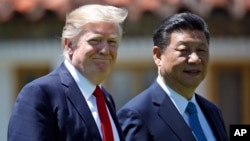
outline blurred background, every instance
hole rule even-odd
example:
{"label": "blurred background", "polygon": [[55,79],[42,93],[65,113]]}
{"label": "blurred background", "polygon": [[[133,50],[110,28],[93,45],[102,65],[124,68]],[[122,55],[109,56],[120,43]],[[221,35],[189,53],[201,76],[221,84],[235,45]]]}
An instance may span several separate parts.
{"label": "blurred background", "polygon": [[113,95],[118,109],[126,102],[151,84],[155,79],[157,75],[157,70],[152,58],[152,36],[153,30],[157,23],[163,18],[171,14],[187,11],[200,15],[207,22],[212,37],[210,42],[211,60],[208,75],[196,91],[206,97],[215,103],[221,108],[226,124],[227,131],[230,124],[250,124],[250,18],[250,0],[0,0],[0,87],[1,91],[0,96],[0,141],[6,141],[8,121],[13,104],[19,91],[25,84],[38,77],[47,73],[57,67],[63,61],[60,39],[61,33],[64,23],[66,13],[81,5],[92,3],[109,4],[121,7],[126,7],[129,11],[128,18],[124,24],[124,37],[119,49],[118,60],[115,69],[110,76],[104,83],[107,88]]}

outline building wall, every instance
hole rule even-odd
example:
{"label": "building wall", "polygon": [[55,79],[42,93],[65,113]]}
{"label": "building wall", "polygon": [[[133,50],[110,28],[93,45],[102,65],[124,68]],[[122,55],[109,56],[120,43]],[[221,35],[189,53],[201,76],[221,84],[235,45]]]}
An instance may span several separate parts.
{"label": "building wall", "polygon": [[[0,96],[0,140],[3,141],[7,140],[7,126],[11,110],[17,94],[18,85],[16,73],[16,70],[21,67],[28,68],[38,68],[42,66],[46,66],[51,70],[57,67],[63,59],[59,39],[53,40],[4,40],[0,41],[0,87],[1,91]],[[118,109],[126,102],[133,97],[139,92],[149,85],[150,85],[157,75],[157,71],[152,58],[152,42],[151,38],[124,38],[119,49],[117,64],[114,71],[104,83],[108,89],[114,96]],[[250,39],[218,38],[215,39],[211,39],[211,65],[228,63],[227,64],[234,62],[235,64],[242,63],[246,63],[250,62]],[[202,83],[197,90],[197,92],[217,103],[215,95],[210,96],[211,91],[210,88],[212,73],[209,73],[206,79]]]}

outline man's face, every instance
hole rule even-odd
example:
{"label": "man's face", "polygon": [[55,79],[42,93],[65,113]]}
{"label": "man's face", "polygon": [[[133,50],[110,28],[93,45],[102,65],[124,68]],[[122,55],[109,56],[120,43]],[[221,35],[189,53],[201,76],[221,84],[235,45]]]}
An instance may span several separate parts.
{"label": "man's face", "polygon": [[115,24],[104,22],[100,22],[96,23],[87,23],[87,24],[83,26],[83,30],[80,34],[76,39],[76,47],[72,49],[72,50],[71,54],[69,54],[71,62],[77,69],[78,71],[93,83],[100,83],[108,75],[115,63],[117,56],[117,52],[119,39],[118,34],[118,30]]}
{"label": "man's face", "polygon": [[160,72],[164,79],[167,84],[171,87],[179,92],[184,91],[188,89],[195,89],[205,77],[209,60],[209,50],[206,38],[203,32],[196,30],[193,31],[189,30],[183,30],[172,33],[170,39],[170,43],[163,52],[162,54],[155,57],[155,61],[160,70]]}

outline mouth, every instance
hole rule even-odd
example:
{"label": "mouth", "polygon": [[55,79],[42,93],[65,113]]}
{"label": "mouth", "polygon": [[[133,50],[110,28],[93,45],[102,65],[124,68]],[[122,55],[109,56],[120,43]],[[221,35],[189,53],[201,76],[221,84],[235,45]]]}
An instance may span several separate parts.
{"label": "mouth", "polygon": [[185,73],[192,76],[196,76],[200,74],[201,72],[201,70],[184,70],[184,74]]}
{"label": "mouth", "polygon": [[106,58],[93,58],[93,60],[97,60],[102,61],[110,60],[112,59]]}

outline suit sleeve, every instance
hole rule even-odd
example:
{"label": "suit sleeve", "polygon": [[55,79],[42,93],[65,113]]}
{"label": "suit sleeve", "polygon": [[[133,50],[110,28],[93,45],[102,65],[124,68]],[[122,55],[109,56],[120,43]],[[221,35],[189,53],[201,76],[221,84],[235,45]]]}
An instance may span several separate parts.
{"label": "suit sleeve", "polygon": [[55,127],[53,124],[55,119],[53,119],[52,109],[50,106],[49,101],[42,89],[38,86],[37,86],[30,84],[26,86],[25,86],[21,92],[19,94],[15,104],[10,118],[8,129],[8,141],[54,141],[56,140],[53,132]]}
{"label": "suit sleeve", "polygon": [[140,114],[137,112],[133,110],[129,109],[120,109],[122,110],[118,111],[118,116],[119,122],[122,128],[126,141],[151,141],[150,136],[145,123],[143,123],[143,120]]}

